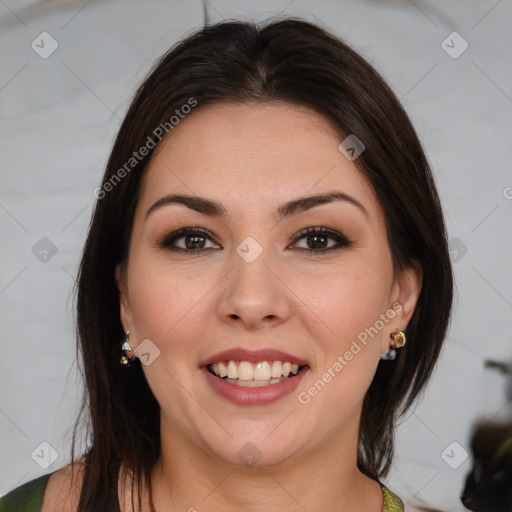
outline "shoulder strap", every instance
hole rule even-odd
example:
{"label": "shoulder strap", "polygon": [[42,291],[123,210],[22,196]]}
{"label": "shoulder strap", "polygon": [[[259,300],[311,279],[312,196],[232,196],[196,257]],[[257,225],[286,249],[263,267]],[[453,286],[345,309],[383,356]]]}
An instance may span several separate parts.
{"label": "shoulder strap", "polygon": [[16,488],[0,499],[0,512],[39,512],[42,504],[45,489],[49,479],[53,473],[47,474],[32,480]]}

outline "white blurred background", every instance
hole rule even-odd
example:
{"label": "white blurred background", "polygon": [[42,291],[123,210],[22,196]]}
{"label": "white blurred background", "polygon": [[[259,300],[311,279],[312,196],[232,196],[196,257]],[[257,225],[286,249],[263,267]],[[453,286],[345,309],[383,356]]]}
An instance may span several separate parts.
{"label": "white blurred background", "polygon": [[[422,402],[398,428],[396,461],[386,482],[405,502],[430,505],[452,511],[463,511],[459,498],[472,458],[465,459],[472,424],[478,418],[510,418],[512,407],[507,396],[507,377],[484,367],[484,359],[512,361],[512,273],[512,161],[510,140],[512,113],[512,0],[294,0],[250,2],[246,0],[172,1],[100,0],[84,1],[0,0],[0,224],[1,234],[0,305],[0,496],[26,481],[68,464],[72,425],[77,414],[81,388],[76,371],[72,288],[95,197],[92,190],[98,186],[116,133],[133,92],[156,58],[182,37],[208,23],[226,19],[261,20],[278,13],[303,17],[330,29],[353,46],[380,71],[402,101],[417,130],[433,166],[451,240],[457,291],[451,328],[441,360]],[[30,455],[48,449],[48,442],[59,456],[49,468],[41,468]]]}

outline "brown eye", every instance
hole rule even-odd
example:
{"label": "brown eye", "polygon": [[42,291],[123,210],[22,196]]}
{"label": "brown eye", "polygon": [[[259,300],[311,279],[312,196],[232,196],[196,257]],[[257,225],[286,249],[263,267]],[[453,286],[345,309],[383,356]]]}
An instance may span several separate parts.
{"label": "brown eye", "polygon": [[[299,232],[294,238],[294,243],[304,238],[308,248],[301,248],[299,249],[307,251],[309,255],[319,253],[323,253],[341,248],[350,246],[351,242],[342,233],[319,226],[321,227],[309,227]],[[334,245],[329,246],[329,239],[335,241]]]}
{"label": "brown eye", "polygon": [[201,249],[204,248],[205,244],[205,237],[203,236],[192,235],[188,234],[190,235],[185,235],[182,237],[185,241],[185,243],[187,250],[196,250],[197,248]]}
{"label": "brown eye", "polygon": [[[214,247],[207,247],[208,242],[213,242],[213,235],[209,232],[201,228],[183,228],[164,237],[158,246],[166,249],[187,254],[194,254],[203,253],[211,249],[220,249],[218,245],[214,244]],[[294,238],[295,246],[299,240],[304,239],[307,247],[298,249],[306,252],[310,255],[325,253],[334,250],[349,246],[353,243],[346,238],[343,234],[320,226],[321,227],[308,227],[297,234]],[[178,243],[183,245],[179,248]],[[335,241],[330,244],[329,241]]]}
{"label": "brown eye", "polygon": [[[201,228],[183,228],[165,237],[159,244],[160,247],[179,252],[190,254],[205,252],[212,247],[206,247],[207,242],[212,240],[212,235],[207,231]],[[182,240],[183,247],[179,247],[175,244]]]}

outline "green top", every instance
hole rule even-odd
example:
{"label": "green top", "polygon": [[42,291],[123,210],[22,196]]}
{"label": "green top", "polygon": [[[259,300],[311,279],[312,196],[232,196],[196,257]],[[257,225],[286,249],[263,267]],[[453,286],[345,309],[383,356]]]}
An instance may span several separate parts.
{"label": "green top", "polygon": [[[384,495],[384,499],[383,512],[404,512],[404,505],[401,499],[382,484],[380,484]],[[2,512],[1,507],[0,512]]]}
{"label": "green top", "polygon": [[[49,473],[28,482],[16,488],[0,499],[0,512],[40,512],[43,500],[45,489],[49,479],[53,473]],[[404,512],[404,505],[400,498],[380,483],[384,497],[384,501],[383,512]],[[120,512],[118,503],[114,512]]]}
{"label": "green top", "polygon": [[16,488],[0,499],[0,512],[39,512],[43,501],[44,492],[48,481],[53,473],[47,474],[32,480]]}

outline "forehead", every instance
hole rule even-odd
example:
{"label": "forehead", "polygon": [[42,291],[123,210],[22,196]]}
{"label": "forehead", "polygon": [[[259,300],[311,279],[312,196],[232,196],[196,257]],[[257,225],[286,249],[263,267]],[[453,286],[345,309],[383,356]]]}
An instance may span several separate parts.
{"label": "forehead", "polygon": [[163,195],[169,193],[195,194],[213,198],[224,203],[228,209],[257,211],[264,204],[273,210],[288,199],[335,190],[354,196],[376,217],[382,215],[376,196],[361,171],[339,151],[338,147],[344,137],[332,122],[309,108],[286,103],[258,104],[216,103],[203,107],[199,106],[181,121],[157,147],[145,172],[142,184],[141,207],[146,209]]}

